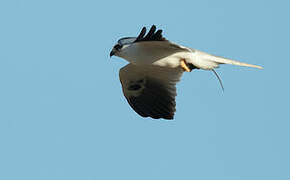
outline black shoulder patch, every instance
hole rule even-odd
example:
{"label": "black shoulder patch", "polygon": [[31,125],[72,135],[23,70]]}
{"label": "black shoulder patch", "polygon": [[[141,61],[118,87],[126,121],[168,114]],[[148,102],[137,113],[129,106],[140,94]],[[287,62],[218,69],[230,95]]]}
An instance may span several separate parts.
{"label": "black shoulder patch", "polygon": [[147,41],[166,41],[166,40],[162,35],[162,30],[160,30],[160,29],[156,31],[156,27],[157,26],[153,25],[152,26],[146,36],[145,37],[146,31],[146,27],[143,27],[140,33],[134,42]]}

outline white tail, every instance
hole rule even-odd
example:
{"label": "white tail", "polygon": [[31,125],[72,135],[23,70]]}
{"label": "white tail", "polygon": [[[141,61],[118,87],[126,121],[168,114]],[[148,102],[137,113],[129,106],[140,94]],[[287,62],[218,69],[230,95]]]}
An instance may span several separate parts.
{"label": "white tail", "polygon": [[252,67],[254,68],[263,69],[263,67],[256,65],[249,64],[233,60],[224,58],[222,57],[216,56],[206,53],[196,50],[193,51],[195,55],[196,61],[194,64],[198,67],[209,70],[215,68],[219,66],[219,64],[230,64],[240,66]]}
{"label": "white tail", "polygon": [[261,66],[249,64],[233,60],[227,59],[225,58],[212,55],[210,55],[209,60],[216,62],[220,64],[230,64],[239,66],[254,67],[252,68],[264,69]]}

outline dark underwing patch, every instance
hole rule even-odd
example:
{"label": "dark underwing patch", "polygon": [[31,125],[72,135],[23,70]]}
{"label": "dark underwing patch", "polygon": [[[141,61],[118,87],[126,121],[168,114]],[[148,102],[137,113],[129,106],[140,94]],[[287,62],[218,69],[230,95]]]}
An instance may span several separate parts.
{"label": "dark underwing patch", "polygon": [[[134,95],[126,97],[127,100],[130,106],[140,115],[144,117],[151,117],[155,119],[163,118],[166,119],[173,119],[175,110],[175,94],[173,94],[169,91],[167,87],[163,85],[159,82],[152,79],[146,79],[146,85],[142,91],[138,96],[134,96]],[[136,80],[130,87],[132,86],[132,88],[134,87],[139,80]]]}
{"label": "dark underwing patch", "polygon": [[129,85],[127,89],[131,91],[137,91],[141,89],[141,88],[145,86],[145,80],[144,79],[140,79],[135,81],[130,81]]}
{"label": "dark underwing patch", "polygon": [[139,90],[141,87],[141,85],[137,84],[133,84],[129,86],[128,89],[128,90],[133,91],[131,90],[135,91]]}

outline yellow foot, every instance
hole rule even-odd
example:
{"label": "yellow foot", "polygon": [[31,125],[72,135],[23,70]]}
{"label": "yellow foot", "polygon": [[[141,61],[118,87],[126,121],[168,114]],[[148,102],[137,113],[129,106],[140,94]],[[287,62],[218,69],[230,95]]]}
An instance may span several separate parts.
{"label": "yellow foot", "polygon": [[183,70],[187,72],[191,72],[190,68],[186,65],[186,63],[184,59],[181,59],[180,61],[180,65]]}

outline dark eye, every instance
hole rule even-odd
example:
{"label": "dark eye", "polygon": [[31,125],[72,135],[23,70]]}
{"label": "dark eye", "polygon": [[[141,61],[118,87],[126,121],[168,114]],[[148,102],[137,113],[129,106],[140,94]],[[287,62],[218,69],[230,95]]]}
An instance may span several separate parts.
{"label": "dark eye", "polygon": [[113,47],[117,50],[119,50],[123,47],[121,45],[117,44]]}

